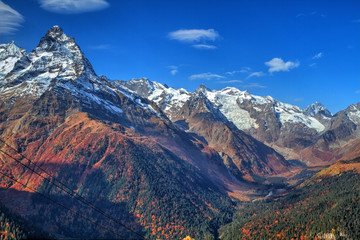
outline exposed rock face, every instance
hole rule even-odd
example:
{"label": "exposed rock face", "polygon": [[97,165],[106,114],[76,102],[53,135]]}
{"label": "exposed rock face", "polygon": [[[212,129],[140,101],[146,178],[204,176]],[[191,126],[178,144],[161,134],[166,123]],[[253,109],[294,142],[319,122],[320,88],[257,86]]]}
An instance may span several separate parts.
{"label": "exposed rock face", "polygon": [[[155,101],[164,112],[172,121],[176,121],[188,131],[188,125],[178,121],[186,116],[190,116],[188,110],[183,109],[191,98],[201,92],[208,100],[207,105],[211,104],[213,111],[220,112],[225,119],[233,124],[239,129],[259,140],[274,148],[289,159],[298,159],[308,164],[317,163],[325,164],[334,161],[338,158],[336,153],[347,141],[358,138],[360,128],[356,127],[360,124],[359,104],[351,106],[345,110],[333,115],[321,104],[316,102],[303,110],[296,106],[280,102],[269,96],[263,97],[252,95],[246,91],[241,91],[235,88],[228,87],[221,90],[211,90],[202,84],[194,93],[190,93],[183,89],[173,89],[156,82],[152,82],[147,79],[133,79],[129,81],[115,81],[117,86],[125,88],[130,91],[141,96]],[[145,88],[139,89],[139,86],[146,86]]]}
{"label": "exposed rock face", "polygon": [[[288,171],[289,166],[282,156],[278,154],[272,149],[266,146],[237,128],[229,118],[229,114],[234,114],[231,110],[235,106],[228,106],[224,107],[214,99],[212,90],[203,85],[199,86],[192,94],[183,89],[176,90],[165,86],[156,82],[152,82],[147,79],[133,79],[129,81],[114,81],[118,87],[126,89],[134,93],[152,100],[165,112],[167,116],[181,128],[201,140],[206,142],[210,146],[219,152],[228,168],[231,169],[233,175],[238,177],[244,175],[255,175],[264,176]],[[240,120],[243,116],[235,118]],[[229,93],[231,99],[232,93]]]}
{"label": "exposed rock face", "polygon": [[330,111],[322,104],[318,102],[315,102],[307,107],[304,111],[306,114],[313,117],[317,115],[321,115],[328,118],[332,117],[332,115]]}
{"label": "exposed rock face", "polygon": [[[261,143],[237,128],[233,123],[229,122],[225,116],[217,109],[213,105],[205,95],[204,92],[205,88],[201,85],[180,110],[176,118],[173,118],[174,121],[187,129],[187,132],[192,133],[200,137],[200,139],[205,139],[209,146],[220,152],[228,168],[233,170],[233,174],[238,177],[239,173],[244,175],[249,174],[250,176],[254,175],[263,176],[280,173],[288,171],[289,164],[285,161],[283,157],[270,148]],[[233,166],[238,167],[234,171]]]}
{"label": "exposed rock face", "polygon": [[[313,144],[325,129],[327,122],[316,118],[301,110],[299,107],[277,101],[271,97],[262,97],[252,95],[246,91],[241,91],[235,88],[228,87],[219,91],[211,90],[203,85],[201,86],[192,94],[182,89],[178,90],[166,87],[156,82],[142,79],[136,80],[134,79],[129,81],[116,81],[117,86],[122,86],[133,92],[156,102],[171,120],[181,118],[182,113],[181,108],[191,96],[201,91],[216,109],[221,112],[226,119],[234,124],[239,129],[251,135],[260,141],[265,142],[270,145],[301,150]],[[141,89],[136,85],[148,87]],[[136,84],[143,81],[145,83]]]}

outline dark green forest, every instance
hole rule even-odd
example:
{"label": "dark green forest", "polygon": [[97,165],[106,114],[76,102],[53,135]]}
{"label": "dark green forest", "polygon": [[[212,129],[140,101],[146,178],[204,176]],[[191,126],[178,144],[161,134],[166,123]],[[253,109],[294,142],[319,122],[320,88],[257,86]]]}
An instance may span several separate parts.
{"label": "dark green forest", "polygon": [[222,240],[239,239],[321,239],[326,235],[338,239],[360,239],[360,174],[350,171],[338,175],[326,178],[315,183],[299,187],[283,197],[261,201],[241,203],[231,223],[220,228],[220,237]]}

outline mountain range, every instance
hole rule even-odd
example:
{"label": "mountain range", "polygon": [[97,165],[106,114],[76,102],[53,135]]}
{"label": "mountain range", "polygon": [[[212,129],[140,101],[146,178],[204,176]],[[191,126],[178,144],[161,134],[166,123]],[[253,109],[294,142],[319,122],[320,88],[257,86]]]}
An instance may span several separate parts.
{"label": "mountain range", "polygon": [[[269,96],[263,97],[252,95],[248,92],[229,87],[219,90],[212,90],[201,84],[193,93],[183,89],[175,89],[163,84],[143,78],[126,81],[109,79],[105,76],[98,76],[73,37],[68,37],[59,26],[53,26],[41,39],[37,47],[29,53],[12,43],[0,45],[0,123],[1,153],[0,200],[2,204],[47,233],[59,238],[71,237],[80,238],[114,238],[113,232],[124,238],[183,238],[188,235],[198,239],[215,239],[219,237],[218,228],[231,222],[237,201],[250,201],[286,191],[303,179],[304,172],[360,156],[359,148],[360,102],[332,115],[321,103],[315,103],[303,110],[296,106],[281,102]],[[88,208],[53,183],[57,182],[70,188],[72,193],[77,193],[129,227],[120,229],[116,222]],[[43,199],[39,194],[47,196],[97,223],[92,225],[86,220]],[[98,225],[110,228],[105,230]]]}

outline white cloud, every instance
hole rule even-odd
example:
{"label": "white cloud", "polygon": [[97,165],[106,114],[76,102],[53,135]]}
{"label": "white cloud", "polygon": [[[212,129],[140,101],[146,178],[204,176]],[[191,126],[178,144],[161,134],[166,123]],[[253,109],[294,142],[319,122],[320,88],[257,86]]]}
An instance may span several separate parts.
{"label": "white cloud", "polygon": [[203,44],[196,44],[191,46],[195,47],[193,48],[204,49],[216,49],[217,47],[213,45]]}
{"label": "white cloud", "polygon": [[248,88],[246,89],[253,88],[266,88],[266,86],[258,84],[259,83],[251,83],[249,84],[240,86],[243,88]]}
{"label": "white cloud", "polygon": [[169,38],[172,39],[184,42],[195,42],[210,41],[214,41],[219,38],[219,34],[213,29],[182,29],[169,33]]}
{"label": "white cloud", "polygon": [[24,19],[22,15],[8,5],[0,1],[0,34],[11,34],[15,32],[21,25],[20,23],[24,21]]}
{"label": "white cloud", "polygon": [[296,15],[296,18],[302,17],[306,16],[305,13],[300,13]]}
{"label": "white cloud", "polygon": [[90,46],[90,49],[95,50],[107,50],[111,48],[109,44],[101,44],[97,45],[94,45]]}
{"label": "white cloud", "polygon": [[222,79],[226,78],[226,77],[216,74],[215,74],[208,72],[209,73],[204,73],[192,75],[188,78],[191,80],[197,80],[201,79],[206,80],[218,79]]}
{"label": "white cloud", "polygon": [[109,3],[105,0],[39,0],[40,4],[40,6],[44,9],[48,11],[53,12],[64,14],[73,14],[101,10],[108,7]]}
{"label": "white cloud", "polygon": [[173,65],[166,67],[172,70],[170,71],[171,75],[176,75],[178,72],[178,68],[180,67]]}
{"label": "white cloud", "polygon": [[295,62],[287,61],[289,62],[285,62],[280,58],[273,58],[273,59],[267,62],[265,62],[265,66],[266,64],[269,68],[269,71],[270,73],[275,72],[284,71],[288,71],[291,69],[298,67],[301,64],[297,61]]}
{"label": "white cloud", "polygon": [[249,67],[244,67],[242,68],[240,69],[242,70],[238,70],[227,72],[225,74],[233,76],[234,75],[238,73],[247,73],[251,71],[251,68]]}
{"label": "white cloud", "polygon": [[322,57],[323,55],[322,51],[321,53],[320,51],[319,53],[313,56],[312,59],[318,59]]}
{"label": "white cloud", "polygon": [[254,72],[250,74],[247,78],[256,77],[260,77],[265,75],[265,73],[261,72]]}
{"label": "white cloud", "polygon": [[239,80],[227,80],[223,81],[218,81],[218,83],[243,83],[243,81]]}
{"label": "white cloud", "polygon": [[326,15],[325,14],[314,11],[310,13],[300,13],[296,15],[297,18],[302,17],[315,16],[319,17],[326,18]]}
{"label": "white cloud", "polygon": [[316,63],[312,63],[308,66],[313,67],[317,66],[316,65]]}

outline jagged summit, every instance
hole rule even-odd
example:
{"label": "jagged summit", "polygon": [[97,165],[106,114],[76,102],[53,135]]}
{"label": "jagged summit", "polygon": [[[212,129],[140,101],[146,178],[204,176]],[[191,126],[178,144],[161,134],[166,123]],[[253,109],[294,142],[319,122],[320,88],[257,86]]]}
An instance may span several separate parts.
{"label": "jagged summit", "polygon": [[[18,97],[24,97],[28,96],[36,98],[50,88],[60,84],[67,84],[66,82],[70,80],[75,81],[79,88],[80,84],[87,92],[96,89],[105,88],[99,86],[104,85],[102,80],[97,76],[90,63],[72,37],[68,37],[59,26],[54,26],[42,37],[38,45],[34,50],[27,54],[23,51],[11,43],[8,48],[17,53],[16,58],[12,58],[10,62],[12,64],[7,64],[7,76],[2,83],[5,88],[0,90],[6,95],[14,95],[12,91],[16,91]],[[2,65],[5,62],[1,61]]]}
{"label": "jagged summit", "polygon": [[63,36],[63,35],[67,36],[64,33],[62,28],[57,25],[56,25],[52,27],[47,31],[46,36],[49,36],[54,38],[58,38]]}
{"label": "jagged summit", "polygon": [[0,77],[3,77],[7,75],[13,68],[15,64],[20,58],[26,54],[26,50],[15,45],[14,41],[11,42],[7,44],[0,44]]}
{"label": "jagged summit", "polygon": [[195,93],[203,92],[204,93],[207,91],[211,91],[211,89],[210,89],[203,84],[201,84],[195,91]]}
{"label": "jagged summit", "polygon": [[315,116],[315,115],[319,114],[326,117],[331,117],[332,115],[332,113],[322,104],[318,102],[315,102],[307,107],[304,111],[307,115],[311,116]]}

